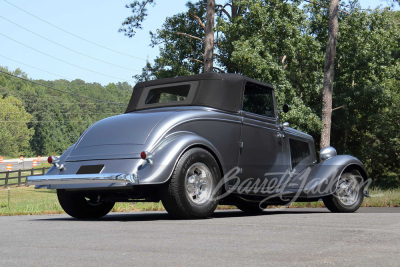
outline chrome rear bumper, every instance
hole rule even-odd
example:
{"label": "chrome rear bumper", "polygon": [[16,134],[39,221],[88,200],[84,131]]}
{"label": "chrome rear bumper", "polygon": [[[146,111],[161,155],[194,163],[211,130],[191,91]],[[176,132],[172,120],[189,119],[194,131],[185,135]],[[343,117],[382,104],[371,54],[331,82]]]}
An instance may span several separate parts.
{"label": "chrome rear bumper", "polygon": [[102,173],[100,174],[78,174],[56,175],[49,175],[31,176],[27,177],[27,185],[35,185],[35,188],[62,189],[75,188],[95,188],[114,187],[118,187],[138,184],[138,180],[136,175],[132,174],[118,173]]}

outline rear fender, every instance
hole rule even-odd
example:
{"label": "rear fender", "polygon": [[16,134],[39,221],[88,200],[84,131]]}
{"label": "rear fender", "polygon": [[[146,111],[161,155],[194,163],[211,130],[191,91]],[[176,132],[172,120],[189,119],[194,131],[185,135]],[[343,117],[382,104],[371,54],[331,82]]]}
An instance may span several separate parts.
{"label": "rear fender", "polygon": [[[64,164],[66,159],[75,147],[76,144],[72,144],[59,158],[59,164]],[[53,164],[45,175],[52,175],[59,174],[60,172]]]}
{"label": "rear fender", "polygon": [[211,153],[213,154],[219,164],[222,162],[221,156],[215,146],[206,139],[191,132],[176,132],[166,137],[156,146],[149,152],[153,154],[150,163],[143,159],[143,164],[138,167],[137,175],[140,184],[159,184],[167,182],[171,176],[178,161],[184,152],[193,147],[203,147]]}

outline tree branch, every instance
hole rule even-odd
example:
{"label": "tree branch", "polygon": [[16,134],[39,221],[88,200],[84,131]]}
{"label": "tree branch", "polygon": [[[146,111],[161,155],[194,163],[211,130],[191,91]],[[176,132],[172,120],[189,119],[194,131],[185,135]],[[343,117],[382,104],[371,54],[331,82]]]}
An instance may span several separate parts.
{"label": "tree branch", "polygon": [[196,15],[190,12],[189,13],[190,15],[196,19],[203,29],[207,28],[206,27],[200,18]]}
{"label": "tree branch", "polygon": [[225,13],[229,19],[230,20],[231,20],[231,16],[228,11],[227,12],[225,8],[226,6],[226,5],[224,6],[220,5],[216,5],[216,7],[219,7],[219,11]]}
{"label": "tree branch", "polygon": [[225,71],[220,68],[214,66],[213,68],[218,70],[222,73],[225,73]]}
{"label": "tree branch", "polygon": [[187,58],[190,60],[203,64],[204,62],[200,60],[192,58]]}
{"label": "tree branch", "polygon": [[333,111],[346,107],[346,105],[342,105],[342,106],[334,108],[331,110]]}
{"label": "tree branch", "polygon": [[283,65],[286,59],[286,55],[284,55],[281,61],[281,62]]}
{"label": "tree branch", "polygon": [[204,42],[204,40],[198,37],[184,33],[180,32],[177,32],[176,34],[185,36],[191,38],[196,39],[196,40]]}
{"label": "tree branch", "polygon": [[215,5],[215,7],[219,7],[223,9],[225,9],[226,6],[230,6],[232,9],[232,5],[229,3],[228,3],[224,5],[219,4]]}

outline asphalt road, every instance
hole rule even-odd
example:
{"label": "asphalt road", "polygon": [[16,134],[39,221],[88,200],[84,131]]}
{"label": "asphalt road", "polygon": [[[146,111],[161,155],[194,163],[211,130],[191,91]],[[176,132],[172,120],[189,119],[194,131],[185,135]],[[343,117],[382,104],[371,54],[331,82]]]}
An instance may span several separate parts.
{"label": "asphalt road", "polygon": [[239,211],[217,211],[212,218],[203,220],[171,220],[165,212],[148,212],[112,213],[98,221],[81,221],[72,219],[66,215],[21,216],[7,217],[0,217],[0,266],[168,266],[256,266],[260,265],[283,266],[325,266],[330,265],[353,266],[400,266],[400,208],[362,208],[359,212],[351,214],[333,214],[324,209],[301,209],[269,210],[260,216],[247,216]]}

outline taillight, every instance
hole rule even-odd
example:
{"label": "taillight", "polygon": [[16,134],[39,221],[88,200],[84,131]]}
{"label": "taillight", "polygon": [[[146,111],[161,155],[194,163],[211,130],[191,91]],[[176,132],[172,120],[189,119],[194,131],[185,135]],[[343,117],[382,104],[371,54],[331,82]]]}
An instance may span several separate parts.
{"label": "taillight", "polygon": [[61,171],[65,170],[65,168],[64,164],[59,164],[60,160],[60,158],[55,156],[49,156],[47,159],[48,163],[51,164],[55,164],[53,165]]}
{"label": "taillight", "polygon": [[54,164],[55,164],[59,162],[61,160],[57,157],[53,156],[49,156],[47,160],[49,162],[47,163]]}
{"label": "taillight", "polygon": [[153,162],[152,160],[153,154],[149,152],[144,151],[143,150],[140,154],[141,159],[146,160],[150,165],[154,163]]}

